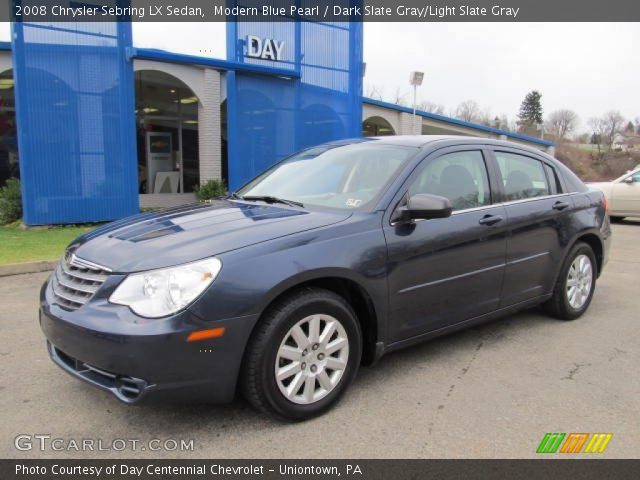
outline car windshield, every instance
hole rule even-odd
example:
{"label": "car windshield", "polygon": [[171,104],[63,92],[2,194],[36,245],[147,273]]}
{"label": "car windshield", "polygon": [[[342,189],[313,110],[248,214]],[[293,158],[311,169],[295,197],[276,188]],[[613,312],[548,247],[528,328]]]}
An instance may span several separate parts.
{"label": "car windshield", "polygon": [[614,182],[620,182],[624,181],[627,177],[632,177],[635,179],[640,173],[640,168],[636,168],[636,169],[628,171],[623,175],[614,180]]}
{"label": "car windshield", "polygon": [[340,146],[321,146],[303,151],[279,163],[259,176],[234,194],[238,197],[250,198],[269,197],[309,205],[346,209],[366,208],[378,198],[397,173],[416,152],[416,148],[388,145],[376,145],[374,141]]}

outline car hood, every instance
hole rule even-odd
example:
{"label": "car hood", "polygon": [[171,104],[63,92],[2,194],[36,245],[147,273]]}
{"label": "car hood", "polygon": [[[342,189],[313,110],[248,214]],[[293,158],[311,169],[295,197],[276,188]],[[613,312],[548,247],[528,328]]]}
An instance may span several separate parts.
{"label": "car hood", "polygon": [[152,213],[144,213],[105,225],[78,238],[68,249],[81,258],[108,267],[113,271],[125,273],[182,264],[273,239],[337,223],[349,218],[351,212],[313,211],[254,203],[245,203],[226,200],[215,204],[195,204]]}

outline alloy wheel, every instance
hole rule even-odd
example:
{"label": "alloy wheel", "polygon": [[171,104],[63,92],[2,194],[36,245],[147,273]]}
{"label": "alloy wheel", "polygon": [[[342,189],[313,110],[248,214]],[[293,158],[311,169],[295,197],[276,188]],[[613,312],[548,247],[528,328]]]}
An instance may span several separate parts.
{"label": "alloy wheel", "polygon": [[569,269],[566,282],[566,292],[567,298],[571,307],[577,310],[581,309],[585,304],[591,291],[593,280],[593,269],[591,260],[586,254],[579,254],[573,261]]}
{"label": "alloy wheel", "polygon": [[338,319],[326,314],[314,314],[306,317],[296,323],[286,334],[277,352],[275,364],[275,375],[277,384],[281,393],[290,401],[297,404],[305,405],[314,403],[328,395],[339,383],[347,367],[349,352],[349,343],[347,334],[345,329]]}

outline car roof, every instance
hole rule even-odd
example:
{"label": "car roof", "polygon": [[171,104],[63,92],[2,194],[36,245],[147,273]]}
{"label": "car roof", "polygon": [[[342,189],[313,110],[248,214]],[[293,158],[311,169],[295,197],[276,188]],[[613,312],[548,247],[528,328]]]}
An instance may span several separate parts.
{"label": "car roof", "polygon": [[400,135],[396,136],[370,137],[382,143],[399,144],[421,147],[435,142],[460,140],[460,141],[464,142],[468,140],[484,140],[479,137],[448,135]]}
{"label": "car roof", "polygon": [[[380,144],[397,145],[401,145],[417,147],[421,147],[427,144],[440,140],[450,140],[462,137],[451,135],[393,135],[389,136],[367,137],[348,138],[325,143],[328,145],[343,145],[373,141]],[[463,137],[466,138],[476,138],[474,137]]]}
{"label": "car roof", "polygon": [[479,137],[459,135],[392,135],[388,136],[369,137],[345,139],[326,143],[329,145],[344,145],[354,143],[360,143],[370,141],[374,141],[379,144],[406,146],[421,148],[440,143],[450,145],[487,144],[527,150],[536,154],[545,153],[542,150],[520,143],[483,137]]}

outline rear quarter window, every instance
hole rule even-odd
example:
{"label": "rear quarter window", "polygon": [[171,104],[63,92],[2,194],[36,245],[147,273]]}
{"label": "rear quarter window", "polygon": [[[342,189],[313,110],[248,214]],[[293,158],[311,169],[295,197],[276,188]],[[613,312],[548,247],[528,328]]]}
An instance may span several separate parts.
{"label": "rear quarter window", "polygon": [[544,166],[548,179],[549,183],[550,194],[554,195],[557,194],[563,193],[562,187],[555,169],[549,165],[545,163]]}
{"label": "rear quarter window", "polygon": [[577,175],[561,162],[557,161],[557,166],[558,172],[562,177],[564,181],[565,189],[565,193],[580,192],[585,192],[590,189],[579,179]]}

